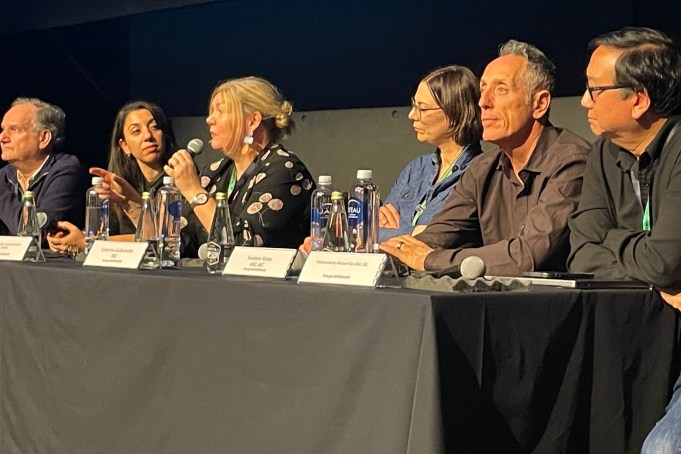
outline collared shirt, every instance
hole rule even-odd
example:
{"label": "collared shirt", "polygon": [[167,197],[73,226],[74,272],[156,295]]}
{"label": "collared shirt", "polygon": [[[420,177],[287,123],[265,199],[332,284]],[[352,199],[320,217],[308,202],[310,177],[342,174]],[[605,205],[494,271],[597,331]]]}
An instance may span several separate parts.
{"label": "collared shirt", "polygon": [[461,152],[453,164],[449,175],[439,181],[435,181],[438,175],[441,160],[439,148],[433,153],[420,156],[409,163],[401,172],[389,195],[384,201],[393,205],[400,215],[400,223],[397,229],[385,228],[379,228],[379,238],[380,242],[399,235],[410,234],[414,228],[413,219],[418,205],[425,202],[425,207],[418,218],[416,225],[426,225],[441,208],[457,182],[472,160],[481,153],[480,143],[467,145]]}
{"label": "collared shirt", "polygon": [[41,171],[52,154],[48,154],[44,159],[39,167],[33,173],[29,178],[25,180],[22,178],[22,174],[18,170],[16,171],[17,181],[23,189],[22,181],[26,183],[26,187],[30,187],[31,184],[34,179]]}
{"label": "collared shirt", "polygon": [[[46,214],[48,221],[47,229],[54,228],[57,221],[63,220],[71,222],[78,226],[82,226],[85,209],[85,193],[88,181],[87,172],[75,156],[63,153],[51,153],[37,174],[30,179],[28,189],[34,193],[37,210]],[[22,204],[23,191],[17,180],[17,170],[11,163],[0,170],[0,232],[15,236]]]}
{"label": "collared shirt", "polygon": [[578,211],[570,218],[571,240],[571,253],[567,264],[571,271],[590,272],[601,278],[620,279],[638,279],[662,288],[681,288],[681,116],[673,116],[668,119],[645,151],[651,161],[646,167],[651,166],[649,203],[651,227],[649,231],[643,229],[642,224],[644,209],[643,187],[639,199],[632,181],[631,172],[639,172],[639,164],[632,153],[602,138],[594,143],[584,177],[584,188]]}
{"label": "collared shirt", "polygon": [[582,178],[589,146],[588,142],[568,130],[546,126],[543,131],[527,164],[519,173],[522,182],[518,180],[508,157],[501,150],[486,152],[472,162],[440,212],[433,219],[424,232],[415,237],[435,249],[425,259],[425,270],[442,270],[458,264],[467,256],[478,256],[486,263],[486,274],[514,276],[524,271],[543,270],[563,270],[569,249],[567,219],[577,206],[581,190]]}

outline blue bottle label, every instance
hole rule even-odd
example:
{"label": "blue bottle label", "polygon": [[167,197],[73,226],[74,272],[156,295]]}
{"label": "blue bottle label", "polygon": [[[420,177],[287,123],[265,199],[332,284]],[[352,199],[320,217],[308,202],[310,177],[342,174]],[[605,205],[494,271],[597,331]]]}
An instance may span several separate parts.
{"label": "blue bottle label", "polygon": [[182,201],[180,200],[175,200],[177,201],[173,201],[168,204],[168,212],[173,218],[178,219],[181,217],[182,209]]}
{"label": "blue bottle label", "polygon": [[348,223],[351,228],[357,227],[363,220],[363,204],[360,200],[356,199],[350,199],[348,203]]}

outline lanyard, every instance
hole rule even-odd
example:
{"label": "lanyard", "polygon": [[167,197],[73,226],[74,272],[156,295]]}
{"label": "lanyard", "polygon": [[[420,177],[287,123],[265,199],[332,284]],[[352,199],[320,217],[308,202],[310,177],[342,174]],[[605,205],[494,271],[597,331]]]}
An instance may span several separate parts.
{"label": "lanyard", "polygon": [[416,206],[414,215],[412,219],[412,226],[417,225],[417,221],[425,210],[428,203],[432,196],[432,193],[436,185],[448,177],[452,174],[454,165],[456,164],[463,153],[463,151],[457,157],[448,167],[443,174],[427,192],[424,196],[420,203]]}
{"label": "lanyard", "polygon": [[[268,152],[274,152],[282,147],[278,145],[270,143],[260,151],[253,161],[237,181],[236,180],[236,171],[233,161],[232,163],[233,169],[228,188],[228,200],[231,204],[231,199],[235,191],[240,191],[250,177],[251,178],[262,166],[262,157]],[[236,182],[232,186],[232,177]]]}
{"label": "lanyard", "polygon": [[236,183],[236,169],[233,165],[228,186],[227,193],[227,199],[229,199],[231,195],[234,190]]}
{"label": "lanyard", "polygon": [[648,196],[643,214],[642,225],[643,230],[648,231],[650,231],[650,200]]}

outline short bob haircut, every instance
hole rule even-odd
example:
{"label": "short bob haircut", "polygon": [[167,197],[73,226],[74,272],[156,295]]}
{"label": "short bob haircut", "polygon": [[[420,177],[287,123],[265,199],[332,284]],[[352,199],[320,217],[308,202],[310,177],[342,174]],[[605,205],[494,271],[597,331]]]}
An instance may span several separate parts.
{"label": "short bob haircut", "polygon": [[479,82],[476,76],[467,67],[451,65],[433,71],[423,78],[422,82],[426,83],[437,104],[441,107],[449,123],[449,129],[453,139],[456,143],[463,146],[481,141],[482,135],[482,127],[480,110],[478,106],[478,102],[480,97]]}

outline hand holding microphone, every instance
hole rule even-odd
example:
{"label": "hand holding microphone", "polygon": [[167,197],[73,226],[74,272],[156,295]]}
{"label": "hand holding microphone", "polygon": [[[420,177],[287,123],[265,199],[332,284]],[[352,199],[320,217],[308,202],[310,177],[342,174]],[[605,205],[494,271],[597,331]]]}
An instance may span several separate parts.
{"label": "hand holding microphone", "polygon": [[[189,141],[185,149],[181,149],[174,153],[172,157],[168,160],[167,166],[174,169],[183,161],[179,156],[189,157],[191,160],[202,152],[204,145],[203,141],[198,138],[194,138]],[[186,150],[186,154],[182,152]]]}
{"label": "hand holding microphone", "polygon": [[186,149],[181,149],[173,154],[164,167],[166,174],[174,178],[176,186],[184,193],[188,188],[192,187],[196,190],[201,190],[196,168],[193,158],[202,152],[203,148],[203,140],[195,138],[188,143]]}
{"label": "hand holding microphone", "polygon": [[191,140],[188,142],[186,149],[192,157],[198,155],[202,152],[204,145],[203,141],[199,138],[195,138]]}

